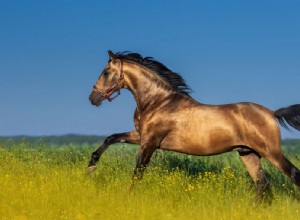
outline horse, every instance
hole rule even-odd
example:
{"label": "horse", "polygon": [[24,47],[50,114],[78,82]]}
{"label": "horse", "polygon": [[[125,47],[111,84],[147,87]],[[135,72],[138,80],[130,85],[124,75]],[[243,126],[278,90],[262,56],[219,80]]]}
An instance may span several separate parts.
{"label": "horse", "polygon": [[90,173],[97,169],[96,164],[101,156],[110,145],[119,142],[139,145],[138,158],[133,174],[133,184],[138,180],[142,179],[144,171],[154,151],[158,149],[173,151],[198,156],[209,156],[237,150],[241,159],[255,184],[258,194],[261,195],[265,193],[268,183],[265,172],[261,163],[261,158],[264,158],[276,167],[280,171],[290,178],[293,183],[300,189],[300,171],[283,154],[281,149],[279,124],[288,129],[288,125],[300,131],[300,104],[293,105],[273,111],[256,103],[242,102],[234,104],[214,105],[203,104],[195,100],[190,96],[191,90],[181,75],[170,70],[163,64],[151,57],[143,57],[137,53],[124,52],[115,53],[108,51],[109,59],[108,63],[94,85],[89,98],[92,105],[99,106],[106,99],[110,102],[120,94],[120,89],[125,88],[132,93],[137,105],[134,115],[134,122],[135,130],[129,132],[112,134],[106,138],[102,145],[92,153],[87,172]]}

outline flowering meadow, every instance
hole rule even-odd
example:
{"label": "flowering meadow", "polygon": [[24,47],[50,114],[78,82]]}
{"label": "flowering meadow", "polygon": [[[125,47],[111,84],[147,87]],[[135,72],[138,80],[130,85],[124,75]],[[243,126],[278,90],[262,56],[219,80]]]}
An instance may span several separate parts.
{"label": "flowering meadow", "polygon": [[[169,152],[157,151],[153,157],[142,180],[130,191],[132,172],[136,162],[137,146],[122,144],[117,144],[108,149],[102,156],[98,164],[98,169],[93,173],[87,176],[86,171],[91,152],[97,147],[72,145],[56,147],[46,146],[32,146],[28,144],[19,143],[11,146],[0,145],[0,219],[108,219],[235,219],[289,219],[294,220],[300,218],[300,205],[298,189],[283,175],[267,162],[263,161],[264,167],[269,174],[270,186],[264,198],[260,201],[256,196],[256,192],[250,177],[236,152],[210,157],[198,157]],[[286,154],[296,166],[300,167],[299,154],[286,152]]]}

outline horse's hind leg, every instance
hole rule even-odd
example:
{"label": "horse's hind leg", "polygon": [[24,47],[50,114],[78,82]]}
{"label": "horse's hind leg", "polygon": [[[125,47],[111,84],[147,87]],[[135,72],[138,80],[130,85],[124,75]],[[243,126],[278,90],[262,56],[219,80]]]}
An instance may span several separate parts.
{"label": "horse's hind leg", "polygon": [[115,143],[120,142],[134,144],[139,144],[140,142],[140,134],[135,130],[133,131],[124,133],[120,133],[111,135],[105,139],[104,143],[95,151],[92,154],[91,159],[89,163],[87,172],[88,174],[96,170],[96,164],[100,158],[100,157],[109,146]]}
{"label": "horse's hind leg", "polygon": [[266,190],[268,183],[266,176],[261,164],[260,156],[254,151],[240,151],[239,154],[244,164],[255,184],[257,191],[257,195],[261,198],[264,194]]}
{"label": "horse's hind leg", "polygon": [[265,158],[278,168],[278,169],[289,177],[295,185],[297,185],[300,191],[300,173],[299,169],[292,164],[282,153],[278,153],[277,155],[271,156],[269,155],[265,157]]}

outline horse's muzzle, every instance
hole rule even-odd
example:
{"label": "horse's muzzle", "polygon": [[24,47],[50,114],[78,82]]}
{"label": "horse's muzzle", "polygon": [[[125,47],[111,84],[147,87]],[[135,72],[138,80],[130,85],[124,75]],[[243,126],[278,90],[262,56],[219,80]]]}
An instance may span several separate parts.
{"label": "horse's muzzle", "polygon": [[98,92],[94,92],[94,91],[90,94],[89,99],[92,105],[99,106],[100,106],[102,102],[104,99],[102,95]]}

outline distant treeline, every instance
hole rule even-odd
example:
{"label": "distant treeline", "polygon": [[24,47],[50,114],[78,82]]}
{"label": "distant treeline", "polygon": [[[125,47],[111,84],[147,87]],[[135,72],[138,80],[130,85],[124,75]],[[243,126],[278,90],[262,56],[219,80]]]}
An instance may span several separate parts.
{"label": "distant treeline", "polygon": [[[0,135],[0,144],[4,146],[18,144],[27,144],[35,146],[52,146],[79,145],[91,145],[100,144],[104,141],[105,137],[106,136],[86,135],[77,135],[69,134],[71,135],[51,136],[23,136],[1,137]],[[290,148],[299,148],[300,150],[300,139],[285,139],[283,140],[282,141],[282,146]]]}
{"label": "distant treeline", "polygon": [[22,144],[26,144],[34,146],[54,146],[75,145],[90,145],[99,144],[103,142],[105,138],[105,136],[88,135],[77,135],[69,134],[71,135],[49,136],[20,136],[4,137],[0,137],[0,144],[5,146],[9,146]]}

